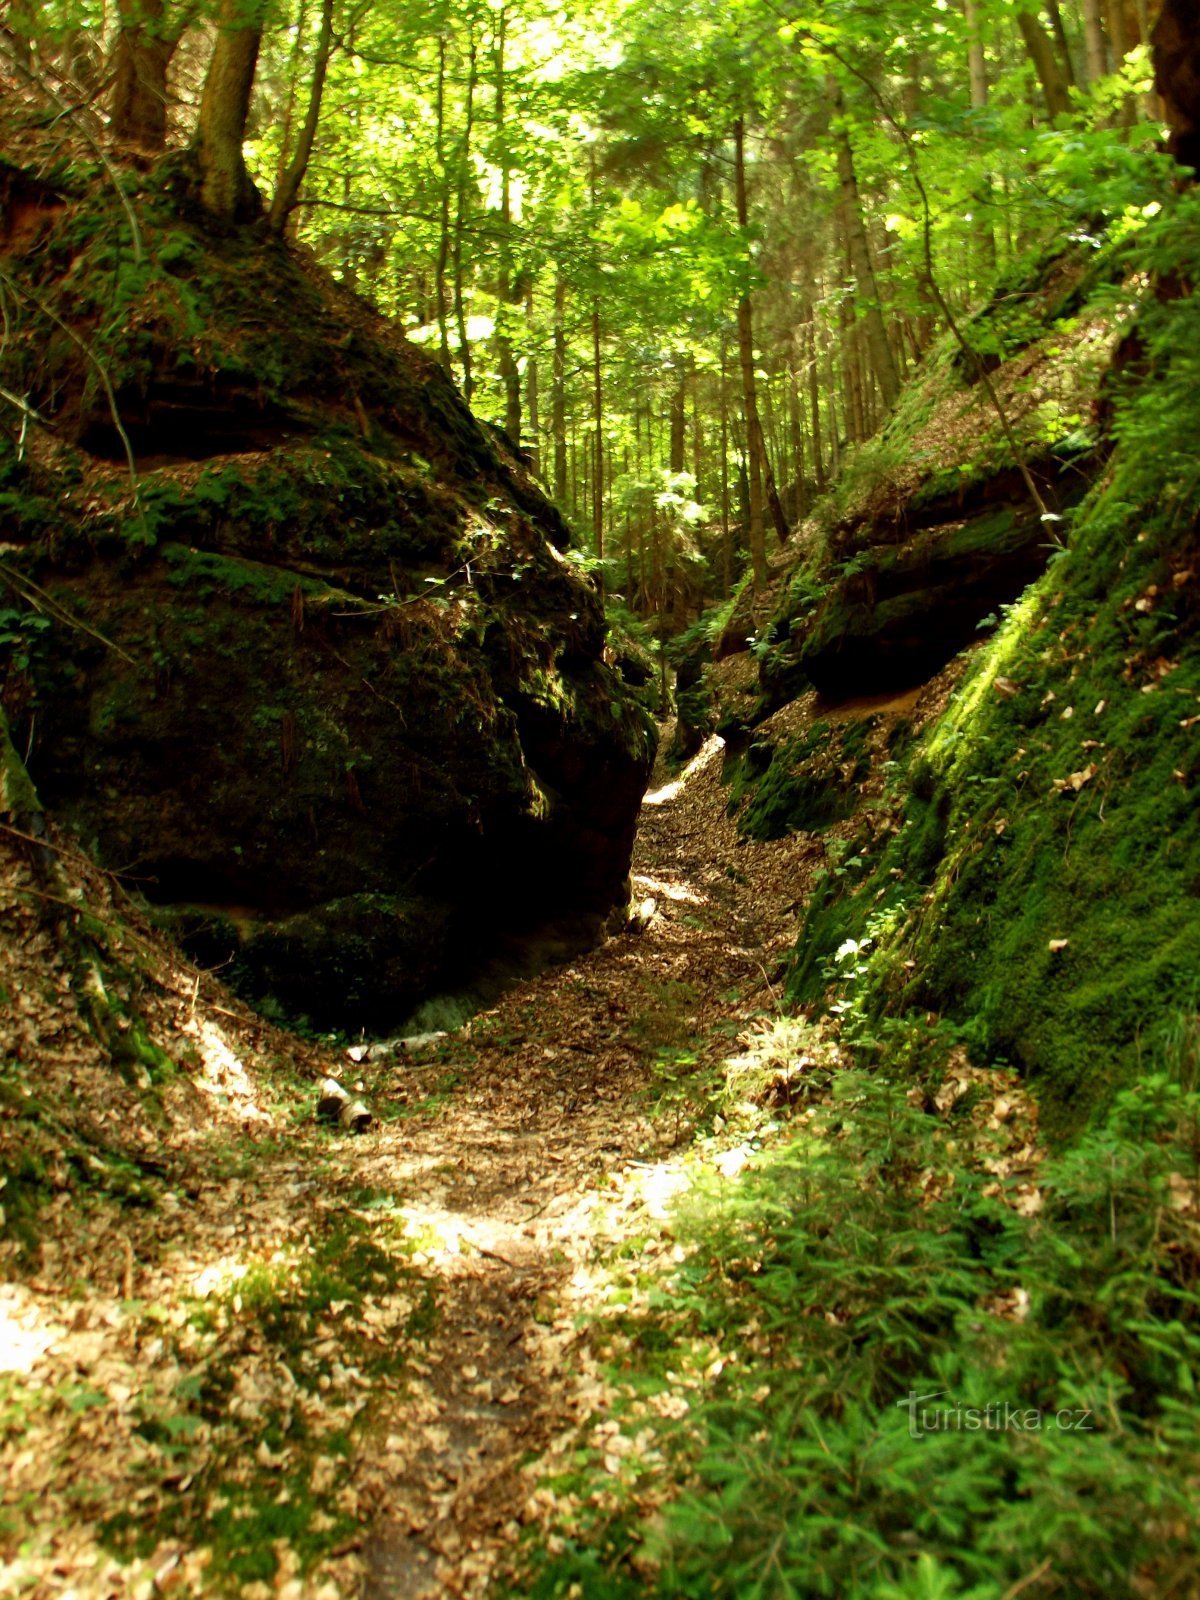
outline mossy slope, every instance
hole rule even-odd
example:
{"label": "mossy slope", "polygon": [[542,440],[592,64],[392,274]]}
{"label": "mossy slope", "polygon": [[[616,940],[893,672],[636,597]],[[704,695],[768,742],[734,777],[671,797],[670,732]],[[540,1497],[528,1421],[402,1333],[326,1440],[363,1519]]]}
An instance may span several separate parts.
{"label": "mossy slope", "polygon": [[[948,339],[929,351],[882,434],[854,451],[830,493],[800,530],[805,555],[790,579],[771,630],[763,684],[776,706],[812,684],[834,698],[918,684],[970,642],[981,619],[1013,600],[1045,567],[1056,524],[1044,525],[1021,475],[1026,466],[1052,516],[1060,518],[1079,502],[1102,465],[1105,444],[1097,425],[1098,402],[1121,314],[1131,301],[1129,245],[1112,242],[1099,251],[1077,244],[1035,260],[1002,284],[965,328],[973,358]],[[989,371],[1020,453],[1015,455],[979,375]]]}
{"label": "mossy slope", "polygon": [[[860,1039],[887,1048],[887,1017],[936,1011],[955,1019],[982,1058],[1007,1060],[1039,1077],[1052,1125],[1076,1126],[1136,1065],[1165,1016],[1194,1004],[1200,955],[1200,660],[1196,637],[1200,606],[1200,454],[1196,449],[1200,314],[1189,292],[1153,300],[1142,310],[1137,338],[1145,360],[1116,400],[1113,455],[1102,481],[1071,521],[1069,546],[1028,590],[973,659],[946,711],[895,771],[883,808],[863,819],[851,851],[855,872],[831,874],[805,918],[790,990],[797,1003],[827,1004],[830,991]],[[1200,207],[1192,194],[1144,242],[1164,275],[1200,260]]]}

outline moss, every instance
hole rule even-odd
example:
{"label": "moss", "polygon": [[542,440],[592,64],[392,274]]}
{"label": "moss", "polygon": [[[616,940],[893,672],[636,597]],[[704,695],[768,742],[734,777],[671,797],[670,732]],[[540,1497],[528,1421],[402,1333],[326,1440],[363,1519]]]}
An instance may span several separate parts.
{"label": "moss", "polygon": [[[407,1260],[409,1246],[386,1216],[375,1214],[370,1222],[349,1210],[319,1220],[305,1249],[255,1264],[221,1297],[192,1305],[196,1334],[253,1359],[265,1350],[292,1380],[263,1397],[250,1415],[230,1406],[233,1364],[229,1359],[193,1370],[167,1399],[149,1389],[134,1402],[138,1433],[156,1448],[172,1487],[148,1491],[138,1513],[112,1515],[101,1529],[106,1543],[121,1555],[150,1553],[165,1539],[180,1538],[212,1549],[208,1580],[215,1593],[238,1593],[245,1584],[278,1580],[281,1549],[289,1550],[305,1573],[353,1536],[358,1523],[344,1507],[353,1443],[362,1426],[351,1407],[340,1425],[329,1427],[324,1421],[329,1395],[338,1396],[343,1371],[350,1367],[368,1384],[387,1382],[406,1368],[412,1348],[427,1338],[437,1312],[430,1291]],[[407,1314],[383,1339],[373,1336],[360,1315],[365,1303],[400,1293],[411,1303]],[[314,1344],[319,1324],[336,1323],[339,1337]],[[193,1459],[193,1439],[208,1434],[208,1446]]]}
{"label": "moss", "polygon": [[[1038,1080],[1047,1128],[1064,1136],[1078,1128],[1131,1076],[1164,1015],[1194,1006],[1200,959],[1200,684],[1200,466],[1194,442],[1200,431],[1200,308],[1187,296],[1146,305],[1140,330],[1148,365],[1119,401],[1113,426],[1119,444],[1105,480],[1073,515],[1069,547],[1006,613],[971,665],[944,713],[901,758],[888,798],[897,830],[859,848],[857,874],[836,863],[808,906],[790,979],[791,998],[805,1004],[835,1003],[860,1043],[877,1037],[879,1017],[939,1012],[956,1022],[980,1059],[1006,1059]],[[1163,271],[1200,254],[1200,197],[1184,195],[1155,242]],[[1058,283],[1048,290],[1059,310],[1083,289]]]}
{"label": "moss", "polygon": [[1128,543],[1119,481],[1094,499],[1076,531],[1074,550],[1013,610],[911,762],[901,828],[861,887],[831,884],[808,910],[792,982],[795,999],[812,1002],[840,944],[864,940],[890,879],[927,887],[888,940],[871,952],[860,980],[862,1013],[932,1007],[966,1022],[980,1052],[1005,1058],[1039,1076],[1052,1124],[1063,1130],[1078,1124],[1134,1070],[1141,1038],[1167,1008],[1188,1004],[1200,965],[1200,826],[1195,795],[1200,773],[1193,719],[1200,710],[1200,676],[1192,621],[1170,599],[1187,554],[1152,534]]}
{"label": "moss", "polygon": [[326,602],[333,599],[353,605],[355,598],[322,582],[289,569],[178,545],[165,545],[161,552],[170,569],[169,582],[176,587],[186,587],[199,599],[218,591],[257,605],[272,606],[291,605],[298,591],[307,600]]}
{"label": "moss", "polygon": [[[38,1153],[24,1151],[0,1163],[0,1177],[3,1181],[0,1197],[5,1235],[16,1245],[18,1261],[30,1260],[36,1251],[40,1233],[38,1221],[41,1212],[54,1198],[54,1187],[50,1181],[46,1162]],[[5,1081],[11,1069],[8,1062],[0,1064],[0,1102],[8,1113],[13,1102],[10,1083]],[[20,1100],[16,1103],[24,1110],[29,1110]]]}
{"label": "moss", "polygon": [[774,839],[799,830],[818,832],[852,814],[858,799],[857,787],[870,771],[864,744],[877,719],[832,725],[821,720],[777,749],[763,741],[752,744],[734,766],[729,808],[734,811],[750,795],[737,820],[740,832],[755,839]]}
{"label": "moss", "polygon": [[0,814],[9,816],[24,830],[40,815],[41,809],[36,793],[25,766],[12,742],[6,717],[0,707]]}
{"label": "moss", "polygon": [[[332,1025],[388,1024],[532,915],[603,915],[624,889],[633,823],[654,743],[647,715],[602,656],[603,616],[597,593],[557,552],[567,541],[564,522],[526,473],[476,423],[440,366],[312,263],[252,229],[213,240],[187,205],[188,162],[169,158],[152,177],[124,176],[144,234],[145,262],[132,261],[123,209],[96,172],[55,213],[37,250],[13,264],[32,297],[3,352],[4,379],[53,417],[66,469],[43,537],[8,558],[92,632],[56,624],[46,660],[6,676],[6,704],[35,730],[35,776],[50,807],[115,865],[136,859],[163,900],[245,907],[263,962],[227,927],[209,930],[257,999],[288,1002],[311,1019],[319,1002]],[[86,329],[88,346],[111,378],[139,465],[139,494],[131,493],[115,424],[89,359],[53,320]],[[0,494],[33,492],[9,450],[0,461]],[[167,1071],[131,1042],[130,1071]],[[435,904],[433,920],[403,912],[409,895]],[[96,1004],[96,1027],[124,1033]]]}

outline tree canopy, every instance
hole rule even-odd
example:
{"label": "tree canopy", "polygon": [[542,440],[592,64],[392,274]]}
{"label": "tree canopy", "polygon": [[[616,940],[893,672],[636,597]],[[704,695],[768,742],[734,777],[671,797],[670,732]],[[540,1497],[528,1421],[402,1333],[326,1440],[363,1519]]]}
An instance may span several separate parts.
{"label": "tree canopy", "polygon": [[[68,116],[106,147],[152,162],[174,147],[189,150],[197,188],[215,226],[255,221],[311,248],[339,279],[366,294],[439,357],[478,413],[506,431],[569,514],[612,592],[671,627],[749,573],[762,580],[771,539],[783,540],[848,452],[879,429],[904,381],[949,321],[964,323],[1031,249],[1140,225],[1162,181],[1152,173],[1163,109],[1153,89],[1146,8],[1127,0],[965,0],[879,5],[876,0],[605,1],[588,7],[542,0],[290,0],[124,0],[114,11],[84,0],[25,0],[11,8],[4,34],[8,140],[30,122]],[[670,503],[684,475],[691,512],[683,542]]]}

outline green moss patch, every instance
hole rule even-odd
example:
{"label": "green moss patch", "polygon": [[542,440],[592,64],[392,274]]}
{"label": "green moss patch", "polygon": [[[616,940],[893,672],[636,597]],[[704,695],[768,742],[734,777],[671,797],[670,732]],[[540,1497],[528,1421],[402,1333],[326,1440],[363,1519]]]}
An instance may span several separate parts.
{"label": "green moss patch", "polygon": [[1068,551],[1005,617],[941,717],[896,776],[889,800],[894,831],[863,829],[854,846],[858,873],[829,878],[806,914],[790,989],[797,1003],[814,1003],[829,990],[866,1037],[881,1015],[934,1009],[956,1018],[983,1057],[1006,1059],[1036,1075],[1058,1131],[1078,1126],[1131,1075],[1166,1013],[1192,1003],[1200,959],[1200,664],[1195,642],[1200,603],[1200,475],[1194,451],[1197,398],[1191,351],[1200,332],[1195,304],[1184,299],[1154,306],[1143,319],[1143,336],[1159,360],[1157,381],[1134,392],[1119,415],[1120,449],[1108,479],[1076,516]]}
{"label": "green moss patch", "polygon": [[761,738],[733,761],[729,809],[737,814],[739,831],[748,837],[762,840],[777,839],[797,830],[819,832],[851,815],[860,801],[859,788],[871,769],[866,740],[879,719],[869,718],[838,723],[815,721],[808,729],[776,747]]}

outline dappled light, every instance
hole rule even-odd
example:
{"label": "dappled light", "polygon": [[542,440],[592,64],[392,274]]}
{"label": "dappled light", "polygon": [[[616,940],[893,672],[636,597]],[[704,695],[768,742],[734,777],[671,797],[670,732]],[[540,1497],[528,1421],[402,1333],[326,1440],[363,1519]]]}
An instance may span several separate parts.
{"label": "dappled light", "polygon": [[1194,0],[740,0],[553,2],[11,0],[0,27],[0,1594],[24,1600],[1111,1600],[1200,1594],[1200,916],[1200,26]]}
{"label": "dappled light", "polygon": [[0,1372],[28,1375],[39,1359],[51,1349],[63,1332],[62,1328],[46,1316],[46,1308],[40,1305],[36,1297],[17,1283],[0,1285]]}
{"label": "dappled light", "polygon": [[677,798],[692,778],[704,770],[719,757],[724,747],[724,741],[715,735],[705,741],[701,749],[684,767],[677,778],[647,792],[643,799],[643,806],[663,805]]}
{"label": "dappled light", "polygon": [[259,1104],[259,1091],[244,1063],[231,1047],[222,1030],[212,1019],[197,1020],[193,1018],[183,1026],[183,1034],[195,1039],[202,1069],[193,1075],[192,1081],[201,1092],[211,1097],[217,1107],[234,1119],[271,1121],[270,1113]]}

